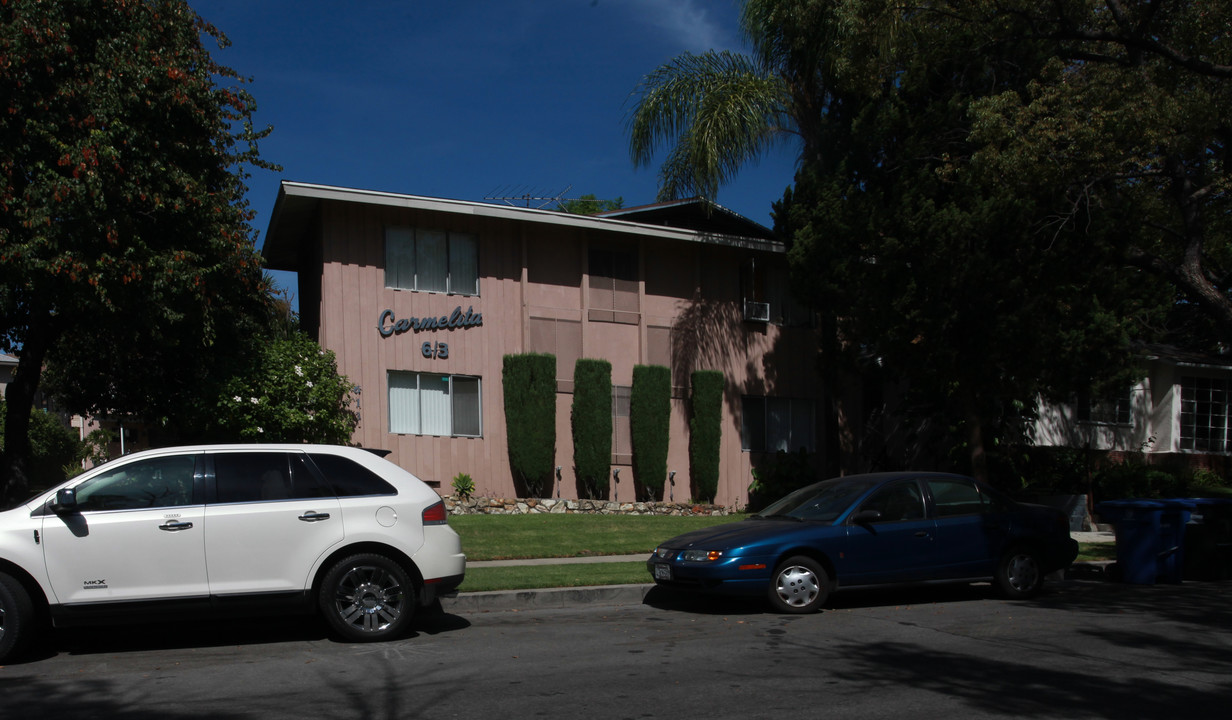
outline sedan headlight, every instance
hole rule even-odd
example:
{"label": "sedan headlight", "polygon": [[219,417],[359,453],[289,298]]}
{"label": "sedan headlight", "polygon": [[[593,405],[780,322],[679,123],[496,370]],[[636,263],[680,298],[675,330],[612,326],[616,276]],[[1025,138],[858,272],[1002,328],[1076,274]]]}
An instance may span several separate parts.
{"label": "sedan headlight", "polygon": [[718,560],[722,557],[722,552],[715,550],[685,550],[681,556],[681,560],[692,562],[712,562]]}

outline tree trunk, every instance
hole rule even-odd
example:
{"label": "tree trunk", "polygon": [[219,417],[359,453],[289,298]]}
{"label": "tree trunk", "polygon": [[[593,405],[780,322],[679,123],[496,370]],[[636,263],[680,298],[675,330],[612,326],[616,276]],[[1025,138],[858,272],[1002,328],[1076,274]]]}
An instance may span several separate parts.
{"label": "tree trunk", "polygon": [[989,475],[982,417],[974,397],[970,394],[969,390],[964,388],[963,393],[964,412],[966,419],[972,476],[982,482],[989,482]]}
{"label": "tree trunk", "polygon": [[839,367],[840,342],[838,336],[836,319],[823,311],[821,319],[820,359],[821,367],[824,416],[823,420],[822,471],[824,477],[836,477],[844,473],[846,467],[845,454],[849,452],[849,442],[843,441],[850,436],[843,400],[840,394]]}
{"label": "tree trunk", "polygon": [[54,333],[50,320],[42,323],[31,323],[31,332],[27,334],[12,382],[5,388],[5,419],[4,448],[0,456],[0,496],[6,505],[25,500],[28,489],[28,467],[32,449],[29,436],[30,418],[36,393],[39,386],[43,364]]}

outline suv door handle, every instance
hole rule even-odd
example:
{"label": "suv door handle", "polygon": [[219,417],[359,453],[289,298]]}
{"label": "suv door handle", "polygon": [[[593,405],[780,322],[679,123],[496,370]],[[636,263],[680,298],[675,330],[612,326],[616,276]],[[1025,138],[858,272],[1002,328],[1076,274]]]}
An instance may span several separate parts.
{"label": "suv door handle", "polygon": [[194,523],[188,522],[184,522],[168,521],[158,527],[162,530],[170,532],[176,532],[192,528]]}
{"label": "suv door handle", "polygon": [[297,518],[300,520],[306,522],[317,522],[330,519],[330,513],[318,513],[314,511],[309,511]]}

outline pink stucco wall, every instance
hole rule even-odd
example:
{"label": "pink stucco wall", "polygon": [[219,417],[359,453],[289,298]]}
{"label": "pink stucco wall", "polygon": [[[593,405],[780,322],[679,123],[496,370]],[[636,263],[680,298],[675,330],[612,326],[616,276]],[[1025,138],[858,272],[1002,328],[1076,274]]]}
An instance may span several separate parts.
{"label": "pink stucco wall", "polygon": [[[668,468],[675,471],[674,499],[690,499],[686,389],[691,370],[720,369],[727,378],[721,446],[721,476],[716,503],[739,507],[746,503],[752,457],[741,449],[739,406],[742,394],[818,397],[814,337],[809,329],[743,322],[739,300],[739,265],[755,253],[763,262],[784,263],[783,253],[620,233],[619,228],[604,231],[475,215],[324,201],[307,242],[320,243],[320,280],[301,273],[300,284],[319,282],[319,342],[337,354],[339,370],[360,388],[361,421],[353,439],[365,447],[391,449],[390,459],[427,480],[436,480],[447,495],[454,475],[468,472],[483,495],[512,496],[514,486],[508,462],[501,381],[502,356],[527,351],[529,318],[548,318],[581,323],[582,356],[611,361],[614,385],[631,385],[633,365],[654,362],[651,336],[672,327],[671,359],[674,383]],[[479,238],[480,294],[476,297],[388,289],[384,285],[384,229],[392,224],[473,233]],[[458,438],[389,434],[386,375],[389,369],[481,376],[483,438]],[[635,325],[588,320],[587,256],[590,243],[617,244],[638,249],[639,322]],[[483,314],[482,326],[464,329],[412,332],[383,337],[377,330],[379,315],[388,308],[398,318],[448,315],[458,308]],[[572,394],[558,392],[556,464],[563,468],[560,496],[577,498],[569,423]],[[622,501],[635,499],[630,469],[624,469],[611,497]],[[425,358],[420,348],[425,341],[448,343],[449,359]]]}

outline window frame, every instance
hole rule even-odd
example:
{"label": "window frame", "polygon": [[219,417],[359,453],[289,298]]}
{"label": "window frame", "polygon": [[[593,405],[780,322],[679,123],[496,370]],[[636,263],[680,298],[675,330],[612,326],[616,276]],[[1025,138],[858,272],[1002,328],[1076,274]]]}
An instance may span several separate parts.
{"label": "window frame", "polygon": [[1092,396],[1088,393],[1080,393],[1076,401],[1076,416],[1078,421],[1085,424],[1133,427],[1133,388],[1127,386],[1113,400],[1101,400]]}
{"label": "window frame", "polygon": [[[1181,376],[1178,386],[1180,397],[1177,419],[1177,448],[1182,451],[1225,454],[1232,451],[1232,392],[1232,379],[1195,375]],[[1200,437],[1198,431],[1200,421],[1206,435]],[[1212,422],[1217,418],[1222,420],[1222,427],[1218,427]],[[1197,397],[1197,393],[1204,393],[1206,397]],[[1219,393],[1222,397],[1216,398],[1214,393]]]}
{"label": "window frame", "polygon": [[[632,465],[631,408],[632,386],[612,384],[612,405],[611,409],[612,419],[611,459],[612,465]],[[629,450],[627,453],[620,452],[622,439]]]}
{"label": "window frame", "polygon": [[[421,371],[391,370],[386,373],[386,414],[388,434],[425,437],[482,438],[484,430],[483,421],[482,376],[474,375]],[[446,393],[448,398],[450,430],[449,434],[423,432],[423,409],[422,380],[424,376],[448,379],[448,389]],[[414,376],[416,381],[414,390],[418,398],[417,419],[417,432],[395,430],[394,407],[392,396],[394,388],[393,380],[395,376]],[[478,426],[477,434],[459,433],[455,403],[458,397],[454,389],[457,380],[475,383],[474,397],[476,398],[475,419]]]}
{"label": "window frame", "polygon": [[[480,297],[481,283],[479,252],[479,238],[476,233],[401,225],[388,225],[384,230],[383,284],[386,289],[470,297]],[[420,281],[420,266],[419,255],[421,234],[444,235],[445,290],[428,289]],[[455,279],[456,266],[462,266],[463,255],[455,249],[465,239],[470,242],[474,250],[469,254],[473,257],[474,271],[473,287],[460,290],[459,285],[466,284]],[[411,281],[410,286],[402,282],[400,266],[391,274],[391,255],[409,257]],[[396,238],[392,235],[399,232],[409,233],[409,246],[396,250],[394,244],[407,242],[408,238]],[[391,275],[397,278],[391,282]]]}
{"label": "window frame", "polygon": [[641,320],[640,257],[638,248],[603,245],[591,245],[587,252],[587,301],[588,309],[587,316],[590,321],[638,325]]}

